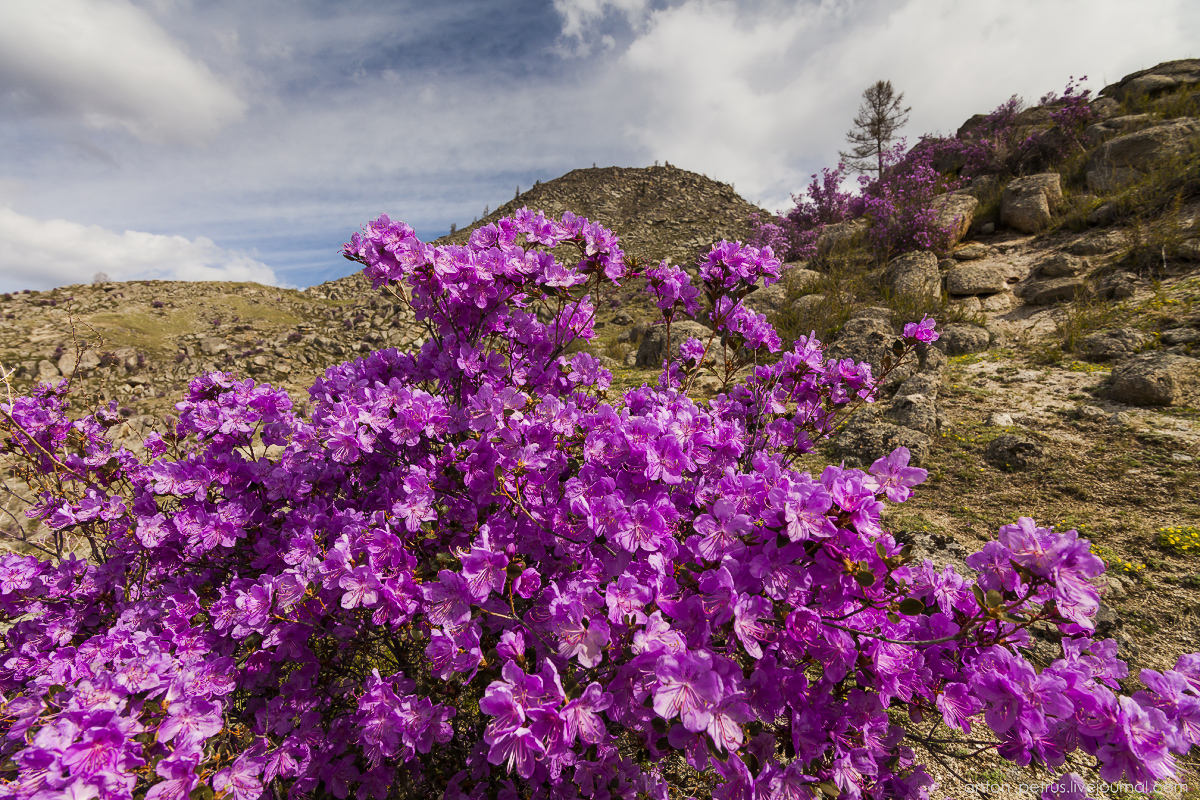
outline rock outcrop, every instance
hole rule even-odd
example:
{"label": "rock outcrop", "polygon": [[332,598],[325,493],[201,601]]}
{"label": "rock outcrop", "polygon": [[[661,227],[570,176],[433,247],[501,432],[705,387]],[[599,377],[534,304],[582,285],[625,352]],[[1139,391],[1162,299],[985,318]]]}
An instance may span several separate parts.
{"label": "rock outcrop", "polygon": [[1015,179],[1009,183],[1002,196],[1000,214],[1000,220],[1002,224],[1024,233],[1036,233],[1050,225],[1053,210],[1062,202],[1061,180],[1058,173],[1044,173]]}

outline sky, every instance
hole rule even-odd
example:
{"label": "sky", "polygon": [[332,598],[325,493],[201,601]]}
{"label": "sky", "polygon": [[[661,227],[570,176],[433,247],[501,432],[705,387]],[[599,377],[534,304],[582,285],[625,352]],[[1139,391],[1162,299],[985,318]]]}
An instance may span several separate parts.
{"label": "sky", "polygon": [[731,184],[749,201],[777,211],[822,168],[835,165],[865,87],[889,79],[912,109],[904,135],[951,134],[970,114],[989,111],[1014,94],[1032,101],[1082,75],[1093,91],[1161,61],[1200,56],[1200,4],[1192,0],[694,0],[187,0],[0,0],[0,292],[88,283],[101,271],[111,279],[237,280],[300,288],[350,274],[356,267],[337,251],[361,225],[385,212],[410,224],[427,241],[471,221],[534,184],[586,166],[644,167],[663,161]]}

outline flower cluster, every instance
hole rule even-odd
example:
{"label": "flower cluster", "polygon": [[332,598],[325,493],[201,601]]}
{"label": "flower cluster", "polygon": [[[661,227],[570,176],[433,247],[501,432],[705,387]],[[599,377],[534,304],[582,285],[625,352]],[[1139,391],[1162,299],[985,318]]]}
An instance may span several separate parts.
{"label": "flower cluster", "polygon": [[880,260],[912,250],[932,250],[942,255],[950,247],[955,223],[943,223],[933,203],[935,196],[956,188],[957,181],[945,179],[933,165],[932,149],[918,147],[906,151],[906,141],[902,139],[884,155],[884,172],[879,179],[871,181],[865,176],[859,177],[862,184],[862,207],[870,222],[868,237],[871,248]]}
{"label": "flower cluster", "polygon": [[[380,799],[438,792],[451,799],[669,797],[663,760],[675,752],[694,769],[718,774],[717,799],[926,797],[931,783],[912,741],[887,715],[897,705],[945,739],[983,728],[1005,758],[1055,767],[1074,749],[1095,755],[1105,777],[1149,782],[1167,776],[1200,731],[1200,655],[1185,656],[1167,673],[1142,672],[1145,691],[1122,696],[1115,643],[1093,639],[1098,563],[1084,540],[1020,520],[970,559],[978,579],[915,561],[880,522],[887,503],[905,502],[926,476],[902,447],[863,470],[829,466],[814,475],[796,464],[851,406],[873,399],[877,381],[869,365],[826,358],[818,340],[803,336],[786,351],[768,322],[740,305],[753,282],[780,278],[773,252],[723,241],[700,266],[701,288],[669,264],[647,271],[648,285],[665,315],[695,312],[703,292],[714,332],[727,346],[726,369],[745,373],[704,405],[683,392],[683,380],[703,363],[705,343],[685,342],[686,369],[668,362],[658,387],[640,386],[609,402],[611,375],[571,342],[592,337],[595,302],[631,273],[612,233],[584,219],[522,212],[474,232],[467,246],[429,247],[406,225],[381,216],[344,248],[375,282],[410,303],[431,337],[417,353],[383,350],[331,368],[311,388],[312,415],[300,417],[283,391],[216,373],[192,381],[175,430],[147,436],[145,461],[110,445],[104,414],[71,421],[60,388],[0,406],[8,452],[53,481],[28,512],[60,532],[86,531],[90,558],[5,555],[0,562],[0,618],[9,623],[0,674],[0,798],[333,798]],[[1061,657],[1040,671],[1025,656],[1031,637],[1049,628],[1062,633]],[[924,318],[895,342],[899,359],[937,338],[934,322]],[[573,265],[556,261],[549,249],[566,246],[579,254]]]}
{"label": "flower cluster", "polygon": [[840,164],[834,169],[825,168],[820,176],[814,174],[804,195],[793,194],[791,199],[795,205],[790,211],[777,213],[771,220],[764,220],[761,214],[751,214],[752,237],[751,243],[759,247],[770,247],[778,257],[785,261],[810,259],[816,255],[818,238],[825,226],[851,219],[864,213],[861,198],[841,188],[846,175],[846,168]]}

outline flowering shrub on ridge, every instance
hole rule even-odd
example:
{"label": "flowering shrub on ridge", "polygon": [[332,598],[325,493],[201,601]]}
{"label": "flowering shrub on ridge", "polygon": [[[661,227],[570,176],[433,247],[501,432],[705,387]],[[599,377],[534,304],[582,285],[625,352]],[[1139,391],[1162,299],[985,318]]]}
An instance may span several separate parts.
{"label": "flowering shrub on ridge", "polygon": [[[45,479],[30,515],[90,543],[91,558],[0,557],[0,616],[11,622],[0,667],[0,798],[376,798],[437,792],[450,799],[668,797],[664,757],[677,752],[693,769],[718,773],[717,798],[925,797],[932,782],[911,745],[983,736],[1008,760],[1056,767],[1076,748],[1097,757],[1103,779],[1151,783],[1173,774],[1173,757],[1200,741],[1200,655],[1182,655],[1173,671],[1141,673],[1147,690],[1125,697],[1115,642],[1093,640],[1100,563],[1074,531],[1054,532],[1022,517],[968,559],[977,579],[915,561],[879,523],[885,503],[903,503],[926,476],[901,448],[864,471],[831,465],[815,476],[794,465],[849,407],[874,398],[871,366],[824,358],[821,343],[804,336],[786,353],[770,324],[740,303],[755,281],[780,278],[773,252],[723,241],[701,263],[699,287],[683,269],[663,263],[644,275],[666,322],[708,309],[714,335],[685,341],[658,381],[607,401],[612,377],[589,353],[565,354],[572,340],[589,338],[602,294],[632,276],[610,230],[568,214],[558,221],[527,210],[473,232],[468,245],[432,247],[384,215],[344,248],[374,282],[409,301],[431,336],[418,353],[384,350],[332,368],[311,388],[312,418],[298,417],[284,392],[217,372],[192,381],[175,430],[146,437],[147,463],[110,444],[108,411],[71,421],[62,384],[0,406],[8,453]],[[1061,658],[1038,670],[1021,654],[1036,623],[1063,633]],[[686,396],[691,381],[712,358],[726,390],[705,406]],[[894,351],[897,360],[938,338],[933,319],[908,324]],[[893,706],[930,725],[917,739],[887,716]],[[1079,797],[1079,776],[1064,775],[1045,796]],[[559,264],[548,249],[574,244],[578,262]],[[263,445],[282,445],[282,456],[266,459]]]}

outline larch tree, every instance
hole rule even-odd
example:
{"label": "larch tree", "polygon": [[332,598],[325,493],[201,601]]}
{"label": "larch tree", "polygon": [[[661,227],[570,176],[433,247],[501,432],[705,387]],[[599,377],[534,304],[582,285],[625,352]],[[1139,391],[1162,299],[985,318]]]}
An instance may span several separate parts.
{"label": "larch tree", "polygon": [[903,106],[903,93],[896,94],[891,82],[879,80],[863,92],[863,101],[853,122],[854,126],[845,136],[851,147],[847,152],[838,152],[845,164],[859,173],[874,173],[876,178],[882,177],[884,154],[890,144],[896,137],[896,133],[907,121],[911,108]]}

